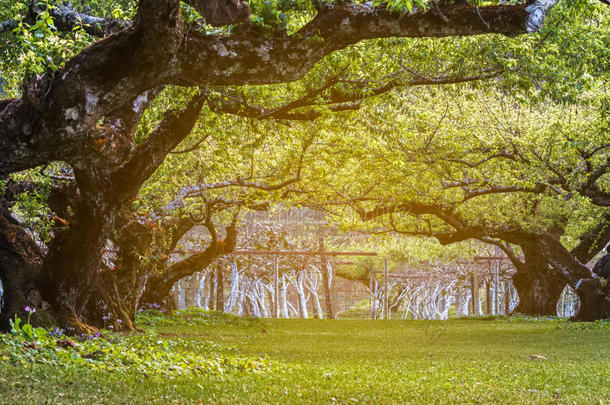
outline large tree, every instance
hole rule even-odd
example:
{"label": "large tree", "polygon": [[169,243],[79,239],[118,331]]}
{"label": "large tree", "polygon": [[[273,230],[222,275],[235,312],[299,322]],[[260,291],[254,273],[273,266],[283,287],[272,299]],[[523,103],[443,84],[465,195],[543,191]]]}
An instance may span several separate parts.
{"label": "large tree", "polygon": [[[523,106],[504,96],[481,97],[481,92],[464,86],[452,88],[451,93],[424,90],[387,98],[384,110],[373,106],[365,112],[365,120],[358,116],[342,134],[343,142],[328,158],[331,166],[339,166],[328,179],[329,188],[327,198],[329,206],[352,206],[368,232],[383,232],[436,237],[443,245],[475,238],[499,246],[506,251],[517,270],[514,281],[520,295],[519,312],[534,315],[553,315],[563,288],[568,284],[578,291],[582,304],[576,319],[587,320],[605,318],[608,314],[608,289],[585,266],[610,240],[610,215],[606,202],[609,190],[608,175],[607,111],[604,99],[575,107],[545,103],[540,107]],[[344,211],[335,211],[345,218]],[[418,99],[417,108],[412,101]],[[511,246],[518,247],[518,254]]]}
{"label": "large tree", "polygon": [[[72,49],[90,43],[72,56],[62,59],[61,54],[37,71],[30,72],[17,96],[0,101],[0,176],[60,161],[65,162],[73,169],[74,184],[56,187],[58,205],[54,211],[66,224],[57,230],[44,251],[35,248],[30,236],[6,211],[2,217],[0,277],[6,292],[1,316],[4,323],[37,295],[50,304],[55,320],[78,331],[87,331],[87,323],[101,319],[104,311],[87,309],[94,291],[105,281],[100,275],[102,254],[118,224],[119,212],[133,200],[142,185],[161,164],[165,158],[195,127],[203,107],[218,86],[261,85],[294,81],[301,78],[327,55],[366,39],[394,37],[449,37],[499,33],[511,36],[538,30],[554,2],[549,0],[480,6],[462,2],[436,2],[424,8],[423,4],[409,12],[366,3],[314,1],[303,9],[291,9],[289,3],[277,3],[272,15],[291,10],[299,24],[287,25],[261,17],[268,14],[266,3],[254,2],[261,10],[252,10],[241,0],[222,1],[218,0],[141,0],[131,21],[95,17],[65,6],[34,2],[31,7],[0,24],[0,32],[13,37],[28,33],[27,22],[33,22],[36,29],[64,31],[79,30],[99,39],[73,42]],[[145,111],[166,86],[195,86],[182,92],[181,99],[168,110],[144,139],[138,139],[137,129]],[[224,27],[215,31],[211,26]]]}

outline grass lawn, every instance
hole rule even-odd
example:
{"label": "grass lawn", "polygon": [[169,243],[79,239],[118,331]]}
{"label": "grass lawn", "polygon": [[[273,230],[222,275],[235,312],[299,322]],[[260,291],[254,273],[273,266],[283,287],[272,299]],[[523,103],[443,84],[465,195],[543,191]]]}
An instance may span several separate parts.
{"label": "grass lawn", "polygon": [[235,371],[212,375],[158,376],[140,372],[93,369],[85,365],[65,367],[31,362],[24,364],[0,360],[0,403],[248,403],[491,403],[610,403],[610,322],[572,324],[562,320],[543,321],[523,319],[431,321],[311,320],[243,320],[227,318],[209,324],[147,326],[158,343],[177,340],[215,342],[218,352],[255,358],[259,356],[269,360],[270,367],[261,371]]}

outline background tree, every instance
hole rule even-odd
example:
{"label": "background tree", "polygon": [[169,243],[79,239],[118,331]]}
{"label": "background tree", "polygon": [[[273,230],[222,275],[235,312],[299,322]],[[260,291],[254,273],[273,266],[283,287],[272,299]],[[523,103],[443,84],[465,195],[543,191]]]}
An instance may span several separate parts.
{"label": "background tree", "polygon": [[[341,134],[352,147],[349,151],[339,145],[340,162],[329,153],[330,166],[343,165],[339,176],[335,170],[329,181],[331,185],[327,198],[330,204],[351,205],[361,220],[384,219],[365,226],[374,233],[378,226],[403,234],[434,236],[443,244],[474,238],[499,245],[505,250],[518,270],[514,280],[521,297],[518,311],[533,314],[554,314],[558,298],[568,282],[574,289],[581,279],[592,278],[591,272],[582,264],[591,260],[608,242],[608,209],[599,205],[601,195],[608,189],[606,132],[607,118],[600,104],[573,108],[546,104],[540,109],[515,105],[505,108],[505,100],[462,101],[470,96],[455,97],[460,101],[440,103],[438,92],[422,91],[390,99],[382,111],[373,107],[362,123],[354,120],[350,130]],[[577,318],[605,317],[604,303],[595,304],[600,311],[584,304]],[[558,187],[556,164],[570,170],[563,187]],[[589,198],[577,191],[583,187],[596,189],[595,197]],[[517,254],[501,241],[520,246]],[[418,108],[408,101],[410,97],[417,98]],[[452,93],[463,91],[472,94],[472,89],[455,89]],[[599,297],[597,287],[589,297]],[[345,217],[345,211],[335,211],[337,215]],[[547,125],[541,127],[543,115]]]}

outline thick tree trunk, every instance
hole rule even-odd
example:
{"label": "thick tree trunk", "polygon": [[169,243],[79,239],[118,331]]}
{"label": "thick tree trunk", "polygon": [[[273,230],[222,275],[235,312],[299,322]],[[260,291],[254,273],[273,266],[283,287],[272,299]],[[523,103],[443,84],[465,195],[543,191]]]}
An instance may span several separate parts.
{"label": "thick tree trunk", "polygon": [[[146,256],[150,250],[153,235],[151,229],[137,221],[127,220],[125,224],[120,228],[116,242],[119,248],[115,268],[101,268],[97,286],[89,302],[87,314],[89,318],[101,320],[104,326],[112,325],[116,329],[135,330],[135,316],[141,295],[153,268],[152,263],[143,263],[141,258]],[[103,321],[104,316],[109,319]]]}
{"label": "thick tree trunk", "polygon": [[514,311],[525,315],[536,316],[542,315],[551,316],[557,315],[557,304],[563,290],[567,284],[562,277],[558,277],[546,267],[525,266],[517,272],[513,277],[513,284],[517,290],[519,298],[519,303]]}
{"label": "thick tree trunk", "polygon": [[6,328],[7,320],[15,315],[23,315],[23,307],[30,306],[40,310],[32,320],[36,324],[56,324],[76,333],[86,333],[94,330],[87,325],[86,307],[97,284],[102,251],[113,225],[114,217],[111,206],[82,190],[81,195],[73,206],[73,215],[70,216],[68,225],[62,229],[55,229],[56,236],[48,247],[48,253],[44,257],[36,244],[23,227],[12,218],[6,204],[2,208],[0,230],[0,274],[6,291],[2,313],[2,326]]}
{"label": "thick tree trunk", "polygon": [[45,261],[45,274],[46,280],[43,290],[43,295],[51,304],[53,313],[60,323],[69,328],[74,328],[76,333],[87,333],[91,330],[85,325],[88,323],[97,327],[103,326],[102,317],[111,310],[104,305],[98,306],[87,306],[94,295],[99,297],[100,289],[105,288],[100,272],[101,260],[104,249],[113,229],[116,210],[109,209],[99,209],[98,201],[82,201],[77,209],[77,214],[72,218],[70,226],[63,234],[56,236],[49,248],[49,252]]}
{"label": "thick tree trunk", "polygon": [[570,320],[579,321],[590,321],[604,319],[610,317],[610,286],[594,276],[592,272],[586,267],[570,252],[566,250],[560,242],[545,235],[540,238],[541,244],[541,250],[547,254],[547,260],[556,273],[565,277],[576,292],[579,298],[580,303],[578,313]]}
{"label": "thick tree trunk", "polygon": [[206,299],[208,305],[208,309],[211,310],[215,310],[215,301],[216,281],[214,269],[210,270],[210,274],[209,279],[207,285],[208,285]]}
{"label": "thick tree trunk", "polygon": [[579,305],[578,312],[570,319],[573,321],[592,321],[610,318],[610,286],[608,282],[604,284],[597,278],[582,279],[576,286],[576,292],[579,298]]}
{"label": "thick tree trunk", "polygon": [[[90,151],[87,159],[73,161],[75,185],[68,190],[58,189],[60,198],[49,202],[53,211],[68,222],[55,231],[55,236],[49,244],[47,253],[39,266],[41,275],[37,281],[38,289],[33,289],[24,282],[31,279],[26,268],[31,268],[30,261],[38,255],[32,252],[18,253],[25,250],[23,246],[6,247],[13,253],[1,256],[13,262],[11,269],[2,270],[8,305],[1,315],[6,318],[14,315],[29,295],[39,301],[46,300],[50,305],[49,313],[59,325],[74,333],[92,333],[96,327],[108,326],[102,317],[110,317],[116,329],[133,329],[136,303],[147,277],[142,277],[131,248],[127,249],[123,262],[115,269],[103,270],[102,256],[109,240],[114,236],[120,209],[128,205],[142,184],[163,161],[164,156],[189,134],[198,116],[205,97],[199,95],[186,108],[169,112],[146,141],[132,152],[128,145],[117,144],[117,149],[100,156],[100,150]],[[23,230],[19,233],[8,230],[4,238],[8,245],[14,244],[17,235],[27,234]],[[15,267],[16,260],[24,262],[22,268]],[[11,218],[7,208],[2,218]],[[11,273],[17,270],[21,273],[18,277]],[[2,232],[10,228],[2,226]]]}
{"label": "thick tree trunk", "polygon": [[[42,298],[39,290],[41,267],[43,260],[43,253],[26,229],[11,215],[10,208],[16,196],[30,187],[30,184],[19,184],[9,181],[6,185],[5,193],[0,195],[0,279],[3,291],[0,310],[0,331],[6,330],[10,327],[9,320],[16,315],[22,318],[26,315],[24,309],[27,305],[39,309],[42,305]],[[36,314],[35,319],[40,316]]]}
{"label": "thick tree trunk", "polygon": [[174,310],[178,309],[175,297],[170,293],[174,283],[167,289],[167,284],[165,285],[158,283],[152,283],[149,279],[149,284],[147,284],[139,304],[144,307],[155,305],[161,306],[162,310],[170,312]]}
{"label": "thick tree trunk", "polygon": [[524,263],[517,265],[517,271],[513,277],[513,284],[517,290],[519,297],[519,303],[514,312],[534,316],[542,315],[553,316],[557,315],[557,304],[563,290],[569,281],[562,275],[552,271],[549,264],[545,259],[545,252],[540,250],[539,244],[534,241],[532,242],[525,242],[521,245],[524,255]]}

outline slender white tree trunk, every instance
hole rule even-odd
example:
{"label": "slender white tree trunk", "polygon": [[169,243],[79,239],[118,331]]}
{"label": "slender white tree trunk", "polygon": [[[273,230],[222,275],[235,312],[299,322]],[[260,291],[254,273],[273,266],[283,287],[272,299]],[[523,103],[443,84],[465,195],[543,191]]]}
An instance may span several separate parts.
{"label": "slender white tree trunk", "polygon": [[255,286],[255,284],[252,280],[248,280],[247,297],[249,300],[251,304],[253,313],[247,315],[252,315],[259,318],[261,317],[261,314],[260,307]]}
{"label": "slender white tree trunk", "polygon": [[186,297],[185,290],[182,285],[184,282],[183,278],[176,283],[177,294],[178,300],[178,308],[181,309],[186,309]]}
{"label": "slender white tree trunk", "polygon": [[289,317],[293,317],[298,318],[300,315],[298,310],[289,302],[287,302],[287,304],[289,311]]}
{"label": "slender white tree trunk", "polygon": [[257,281],[256,284],[255,291],[256,289],[256,296],[258,303],[260,307],[260,312],[262,316],[263,317],[267,318],[269,316],[268,312],[266,308],[265,294],[265,290],[263,286],[261,281]]}
{"label": "slender white tree trunk", "polygon": [[288,308],[287,297],[287,293],[288,283],[285,276],[283,274],[281,278],[280,295],[280,307],[281,317],[283,318],[287,318],[289,317]]}
{"label": "slender white tree trunk", "polygon": [[243,304],[245,294],[244,291],[244,286],[242,282],[241,284],[237,301],[237,315],[239,316],[243,316],[244,311]]}
{"label": "slender white tree trunk", "polygon": [[204,302],[202,299],[205,287],[206,276],[206,272],[200,272],[199,274],[198,272],[199,278],[198,287],[195,294],[195,298],[196,306],[200,308],[203,308],[207,310],[207,308],[204,308]]}
{"label": "slender white tree trunk", "polygon": [[233,310],[239,294],[239,288],[240,276],[239,271],[235,262],[231,262],[231,288],[229,297],[225,306],[225,313],[231,313]]}
{"label": "slender white tree trunk", "polygon": [[378,320],[379,316],[379,307],[381,303],[381,289],[379,288],[379,284],[376,279],[374,282],[373,280],[373,318]]}
{"label": "slender white tree trunk", "polygon": [[312,292],[313,302],[315,307],[316,313],[316,317],[319,319],[323,319],[324,317],[322,308],[320,302],[318,294]]}
{"label": "slender white tree trunk", "polygon": [[321,275],[320,270],[312,266],[312,272],[304,273],[304,277],[306,278],[306,282],[307,288],[310,292],[313,298],[314,307],[316,312],[316,317],[319,319],[323,319],[323,311],[320,303],[318,291],[318,287],[320,283]]}
{"label": "slender white tree trunk", "polygon": [[296,286],[297,293],[299,300],[299,314],[301,318],[308,318],[307,301],[304,290],[303,283],[303,275],[300,271],[296,276],[296,281],[295,288]]}

